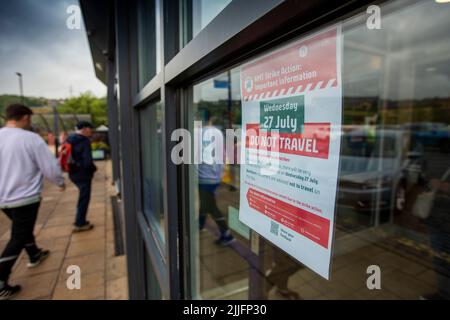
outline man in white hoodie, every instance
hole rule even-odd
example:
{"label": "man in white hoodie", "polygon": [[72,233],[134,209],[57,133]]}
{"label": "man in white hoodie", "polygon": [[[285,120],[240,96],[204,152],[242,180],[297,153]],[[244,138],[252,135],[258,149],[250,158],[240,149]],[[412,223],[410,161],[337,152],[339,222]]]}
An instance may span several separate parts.
{"label": "man in white hoodie", "polygon": [[28,130],[31,126],[32,110],[22,104],[12,104],[6,110],[6,126],[0,129],[0,208],[12,222],[11,238],[0,256],[0,300],[11,299],[21,290],[20,286],[9,286],[8,279],[12,269],[22,249],[26,249],[30,260],[27,267],[35,267],[48,256],[49,251],[40,249],[36,245],[33,233],[40,203],[44,176],[64,190],[65,186],[61,170],[56,159],[49,150],[43,139],[38,135]]}

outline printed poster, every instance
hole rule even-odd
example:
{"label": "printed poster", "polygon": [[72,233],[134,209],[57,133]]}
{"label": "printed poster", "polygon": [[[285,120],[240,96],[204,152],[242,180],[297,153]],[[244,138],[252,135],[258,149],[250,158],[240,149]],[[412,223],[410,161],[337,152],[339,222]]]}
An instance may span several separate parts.
{"label": "printed poster", "polygon": [[339,159],[342,103],[341,60],[341,36],[340,25],[299,40],[242,66],[241,72],[242,120],[241,163],[241,185],[239,219],[266,239],[323,277],[329,279],[333,239]]}

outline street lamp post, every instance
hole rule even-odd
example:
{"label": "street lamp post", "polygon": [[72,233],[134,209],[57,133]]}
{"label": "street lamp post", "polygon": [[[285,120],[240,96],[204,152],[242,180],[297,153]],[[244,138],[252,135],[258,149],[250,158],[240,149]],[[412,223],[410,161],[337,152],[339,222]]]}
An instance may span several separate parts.
{"label": "street lamp post", "polygon": [[55,156],[58,157],[59,153],[59,115],[57,109],[57,105],[56,101],[51,101],[51,105],[53,112],[53,124],[54,128],[53,130],[55,145]]}
{"label": "street lamp post", "polygon": [[24,102],[23,89],[23,85],[22,74],[20,72],[16,72],[17,77],[18,75],[19,81],[20,94],[21,100],[22,105]]}

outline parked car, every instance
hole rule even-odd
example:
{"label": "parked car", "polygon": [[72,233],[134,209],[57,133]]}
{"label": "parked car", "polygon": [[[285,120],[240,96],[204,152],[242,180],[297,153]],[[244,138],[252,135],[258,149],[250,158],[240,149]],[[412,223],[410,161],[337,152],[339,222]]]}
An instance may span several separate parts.
{"label": "parked car", "polygon": [[357,129],[346,133],[342,138],[340,168],[340,179],[338,199],[338,204],[352,207],[359,212],[372,213],[377,209],[383,211],[382,220],[388,220],[390,212],[403,210],[405,205],[406,191],[407,186],[416,183],[422,170],[422,157],[420,152],[409,150],[409,140],[405,131],[392,129],[382,130],[378,129],[373,131]]}
{"label": "parked car", "polygon": [[417,123],[408,123],[404,125],[404,129],[410,132],[411,138],[413,144],[419,144],[425,147],[430,147],[439,148],[440,151],[449,152],[450,150],[450,130],[446,123],[430,122],[419,122]]}

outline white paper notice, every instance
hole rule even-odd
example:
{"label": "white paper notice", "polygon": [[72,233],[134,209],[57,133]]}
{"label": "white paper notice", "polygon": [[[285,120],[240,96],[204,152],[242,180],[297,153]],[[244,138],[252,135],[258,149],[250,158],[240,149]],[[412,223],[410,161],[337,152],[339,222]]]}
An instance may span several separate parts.
{"label": "white paper notice", "polygon": [[241,71],[242,125],[241,166],[240,220],[268,240],[323,277],[329,280],[339,162],[342,101],[341,62],[341,37],[340,26],[336,26],[298,41],[242,66]]}

